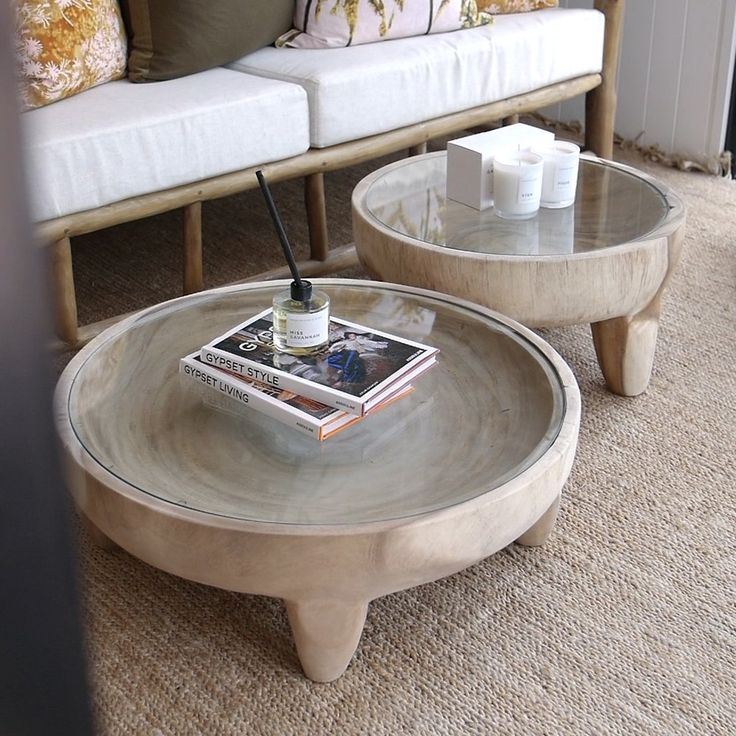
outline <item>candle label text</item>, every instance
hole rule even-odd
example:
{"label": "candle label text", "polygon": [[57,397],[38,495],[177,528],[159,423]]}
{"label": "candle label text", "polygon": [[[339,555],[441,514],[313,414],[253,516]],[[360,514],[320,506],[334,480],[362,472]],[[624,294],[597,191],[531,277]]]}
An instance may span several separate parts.
{"label": "candle label text", "polygon": [[539,180],[538,175],[533,177],[524,179],[520,177],[518,181],[517,194],[517,204],[526,204],[535,200],[538,196]]}

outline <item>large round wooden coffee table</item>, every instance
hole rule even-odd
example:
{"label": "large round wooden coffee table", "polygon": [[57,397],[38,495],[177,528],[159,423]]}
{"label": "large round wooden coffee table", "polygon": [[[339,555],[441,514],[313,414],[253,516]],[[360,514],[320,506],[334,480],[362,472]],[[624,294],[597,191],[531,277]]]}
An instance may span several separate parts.
{"label": "large round wooden coffee table", "polygon": [[380,279],[443,291],[489,307],[532,327],[590,323],[599,363],[610,390],[631,397],[645,391],[650,378],[656,345],[661,298],[679,258],[684,231],[685,213],[681,200],[662,183],[631,167],[588,156],[582,157],[575,205],[558,210],[542,209],[534,219],[516,222],[499,218],[492,208],[482,212],[446,198],[446,152],[438,152],[399,161],[373,172],[359,183],[353,194],[353,229],[359,259],[370,274]]}
{"label": "large round wooden coffee table", "polygon": [[283,598],[304,671],[313,680],[330,681],[344,672],[359,641],[370,599],[453,574],[513,542],[540,545],[550,532],[576,447],[580,408],[579,390],[569,368],[545,342],[523,327],[484,308],[451,297],[407,287],[364,281],[315,279],[331,296],[333,315],[440,347],[439,363],[418,380],[414,392],[321,444],[257,412],[229,413],[212,408],[178,371],[178,359],[266,306],[285,281],[218,289],[173,300],[135,315],[106,330],[76,355],[60,378],[55,395],[56,425],[62,442],[72,495],[95,541],[104,546],[120,546],[143,561],[184,578],[235,591]]}

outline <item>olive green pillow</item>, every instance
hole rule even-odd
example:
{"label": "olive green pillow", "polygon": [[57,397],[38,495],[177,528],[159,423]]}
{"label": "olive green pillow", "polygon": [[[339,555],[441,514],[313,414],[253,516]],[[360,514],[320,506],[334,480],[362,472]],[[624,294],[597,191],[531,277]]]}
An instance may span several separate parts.
{"label": "olive green pillow", "polygon": [[218,0],[214,2],[199,0],[124,0],[121,4],[129,38],[128,76],[134,82],[158,81],[176,78],[231,62],[246,54],[273,43],[276,38],[291,27],[295,0]]}

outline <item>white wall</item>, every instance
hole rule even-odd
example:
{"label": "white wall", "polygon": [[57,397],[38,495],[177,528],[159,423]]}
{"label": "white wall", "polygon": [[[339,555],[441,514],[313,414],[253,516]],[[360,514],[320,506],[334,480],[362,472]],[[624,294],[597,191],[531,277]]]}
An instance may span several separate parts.
{"label": "white wall", "polygon": [[[656,144],[669,153],[686,154],[695,158],[717,157],[723,151],[736,47],[736,0],[627,0],[619,68],[618,102],[615,131],[627,139],[637,139],[641,145]],[[543,114],[561,120],[584,120],[584,105],[582,97],[546,109]],[[560,4],[569,7],[590,7],[591,3],[584,0],[561,0]]]}

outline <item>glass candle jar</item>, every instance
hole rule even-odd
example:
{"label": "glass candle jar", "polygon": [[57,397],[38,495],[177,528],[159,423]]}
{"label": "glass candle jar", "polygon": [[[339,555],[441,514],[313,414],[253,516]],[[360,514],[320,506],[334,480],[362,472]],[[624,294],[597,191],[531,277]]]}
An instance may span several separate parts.
{"label": "glass candle jar", "polygon": [[527,219],[533,217],[539,209],[542,184],[543,168],[543,158],[534,152],[517,151],[500,155],[494,158],[493,179],[494,205],[496,213],[499,217],[510,219]]}
{"label": "glass candle jar", "polygon": [[311,282],[302,279],[299,285],[295,280],[289,288],[275,295],[273,299],[273,341],[277,350],[293,355],[309,355],[319,352],[327,346],[329,338],[329,296],[323,292],[312,288]]}
{"label": "glass candle jar", "polygon": [[576,191],[578,174],[580,149],[576,144],[565,141],[557,141],[547,146],[534,148],[533,151],[542,157],[544,170],[540,206],[553,209],[568,207],[574,203]]}

